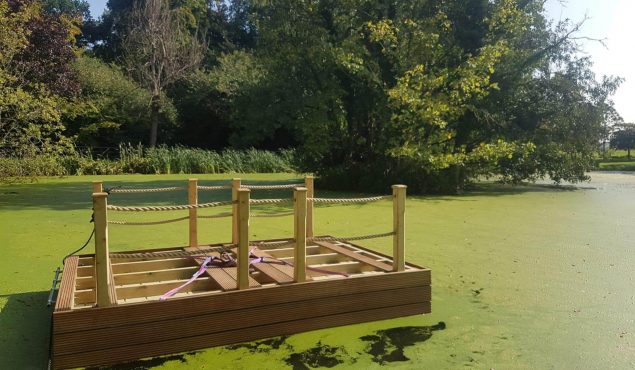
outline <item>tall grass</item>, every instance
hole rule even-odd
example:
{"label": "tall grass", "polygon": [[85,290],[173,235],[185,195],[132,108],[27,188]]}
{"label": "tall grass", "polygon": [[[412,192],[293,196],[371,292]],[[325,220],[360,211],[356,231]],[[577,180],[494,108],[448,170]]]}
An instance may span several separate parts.
{"label": "tall grass", "polygon": [[195,173],[206,174],[229,173],[258,173],[297,172],[295,152],[291,150],[282,150],[277,152],[253,149],[241,150],[227,149],[221,152],[177,146],[173,147],[161,146],[153,148],[146,148],[140,145],[135,146],[127,144],[119,147],[119,159],[104,159],[96,158],[88,151],[80,152],[70,155],[54,157],[48,156],[39,156],[27,158],[5,157],[0,157],[0,179],[11,179],[41,176],[87,175],[130,174],[164,174]]}

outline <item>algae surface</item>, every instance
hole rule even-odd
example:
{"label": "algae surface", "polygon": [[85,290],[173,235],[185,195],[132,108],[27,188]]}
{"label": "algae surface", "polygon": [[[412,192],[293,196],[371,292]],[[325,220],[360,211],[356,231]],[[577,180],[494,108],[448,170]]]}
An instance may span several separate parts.
{"label": "algae surface", "polygon": [[[635,367],[635,175],[623,173],[593,173],[591,183],[561,187],[534,185],[517,187],[483,184],[460,196],[407,198],[407,261],[433,269],[433,314],[335,328],[145,360],[117,367],[123,369],[296,369],[325,368],[376,369],[387,367],[409,369],[451,369],[463,367],[505,369],[626,369]],[[96,177],[75,177],[66,179],[42,179],[35,184],[0,185],[0,368],[37,369],[46,367],[50,310],[44,307],[54,270],[64,255],[82,245],[90,232],[90,182]],[[316,234],[359,235],[388,231],[392,224],[392,204],[387,201],[365,205],[325,206],[315,210]],[[110,226],[111,251],[186,244],[187,222],[165,226],[131,227]],[[107,185],[158,186],[184,185],[187,175],[148,176],[103,176]],[[180,204],[186,201],[186,193],[158,193],[139,195],[113,194],[108,201],[121,205],[158,204]],[[255,239],[292,235],[292,218],[254,218],[252,234]],[[203,219],[199,227],[199,240],[212,242],[228,240],[230,219]],[[272,175],[239,175],[246,180],[297,182],[297,175],[280,174]],[[169,212],[158,215],[116,215],[118,219],[139,220],[180,217],[183,213]],[[389,254],[392,246],[390,238],[367,241],[362,244]],[[200,202],[229,199],[227,194],[205,192],[200,194]],[[226,175],[200,175],[201,182],[216,184],[230,176]],[[254,194],[260,198],[288,196],[285,192],[267,191]],[[252,211],[266,213],[287,208],[276,206],[260,206]],[[205,210],[211,215],[226,209]],[[86,250],[92,253],[92,242]]]}

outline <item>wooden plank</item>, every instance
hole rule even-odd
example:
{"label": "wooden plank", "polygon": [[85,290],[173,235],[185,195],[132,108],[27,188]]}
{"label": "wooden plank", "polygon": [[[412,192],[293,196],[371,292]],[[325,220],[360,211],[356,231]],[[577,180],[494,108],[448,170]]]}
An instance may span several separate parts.
{"label": "wooden plank", "polygon": [[[405,288],[348,295],[279,304],[272,303],[266,306],[184,318],[139,324],[132,324],[125,327],[96,329],[77,333],[65,333],[56,335],[53,350],[55,354],[66,354],[155,342],[189,336],[201,335],[256,326],[362,310],[425,302],[430,301],[430,285],[421,287]],[[222,325],[210,325],[210,323],[222,323]]]}
{"label": "wooden plank", "polygon": [[419,303],[365,310],[358,311],[265,325],[204,335],[181,338],[153,343],[128,346],[73,354],[54,356],[53,365],[55,369],[94,365],[109,364],[141,358],[193,350],[210,347],[283,335],[288,335],[296,333],[325,328],[413,315],[430,312],[430,302]]}
{"label": "wooden plank", "polygon": [[79,257],[77,256],[69,256],[64,263],[64,267],[56,301],[55,311],[62,311],[71,310],[74,305],[74,297],[76,286],[76,279]]}
{"label": "wooden plank", "polygon": [[110,270],[108,238],[107,209],[107,193],[102,192],[100,193],[93,193],[93,200],[94,222],[95,234],[94,238],[95,242],[95,263],[97,298],[97,304],[102,307],[108,307],[112,304],[110,295],[111,291],[109,284],[110,282]]}
{"label": "wooden plank", "polygon": [[249,240],[250,204],[250,189],[238,189],[238,241],[237,262],[238,266],[237,271],[238,289],[245,289],[249,288],[249,253],[250,249]]}
{"label": "wooden plank", "polygon": [[[117,287],[117,295],[119,299],[126,299],[140,297],[160,296],[184,283],[189,279],[182,279],[184,280],[179,280],[163,282],[135,284]],[[180,290],[182,292],[209,290],[216,290],[217,286],[211,278],[207,277],[200,277]]]}
{"label": "wooden plank", "polygon": [[94,277],[95,275],[95,266],[90,265],[88,266],[78,266],[77,271],[77,276],[80,277]]}
{"label": "wooden plank", "polygon": [[393,229],[394,233],[393,240],[393,271],[405,271],[405,213],[406,191],[406,185],[392,185],[393,193]]}
{"label": "wooden plank", "polygon": [[95,328],[124,326],[132,322],[137,323],[157,321],[166,318],[171,318],[181,315],[185,317],[253,307],[258,307],[270,302],[282,303],[327,297],[425,285],[430,285],[430,270],[411,270],[407,271],[370,276],[355,276],[344,279],[309,282],[265,287],[242,291],[232,291],[219,294],[203,294],[195,297],[177,298],[163,302],[154,302],[127,304],[108,308],[96,308],[88,310],[55,312],[54,329],[55,333],[89,330]]}
{"label": "wooden plank", "polygon": [[[324,253],[326,254],[321,254],[307,255],[306,260],[307,265],[312,265],[330,263],[336,263],[346,261],[350,259],[337,253]],[[276,259],[283,261],[288,261],[292,262],[294,257],[283,257]]]}
{"label": "wooden plank", "polygon": [[294,267],[294,282],[303,282],[307,280],[306,265],[306,229],[307,189],[303,187],[299,187],[294,190],[294,236],[295,242],[294,255],[294,259],[293,263]]}
{"label": "wooden plank", "polygon": [[195,266],[189,266],[180,268],[170,269],[154,270],[148,271],[114,274],[114,283],[117,285],[123,285],[150,282],[157,282],[167,280],[175,280],[188,279],[199,269]]}
{"label": "wooden plank", "polygon": [[[230,290],[234,290],[238,288],[237,275],[237,267],[218,267],[214,266],[206,269],[206,276],[208,276],[215,280],[218,285],[221,289],[226,291]],[[250,276],[248,278],[250,288],[260,287],[260,283]],[[220,257],[219,252],[206,252],[205,255],[209,256]],[[204,262],[205,258],[201,257],[194,258],[199,265],[199,266]],[[202,248],[195,247],[197,248],[183,248],[188,251],[198,250]]]}
{"label": "wooden plank", "polygon": [[329,242],[321,242],[314,242],[319,245],[329,249],[335,252],[346,256],[350,258],[384,271],[392,271],[392,266],[383,262],[380,262],[372,258],[355,252],[341,246],[339,246]]}
{"label": "wooden plank", "polygon": [[[294,270],[292,266],[285,264],[281,264],[258,263],[253,265],[255,269],[256,269],[266,275],[279,284],[285,284],[293,282],[295,280],[293,278]],[[252,248],[252,254],[258,257],[264,257],[266,261],[266,259],[275,259],[267,253],[263,251],[258,248]]]}
{"label": "wooden plank", "polygon": [[[313,201],[308,201],[306,209],[306,237],[313,237]],[[314,198],[314,177],[309,175],[305,177],[305,187],[307,190],[306,197],[310,199]]]}
{"label": "wooden plank", "polygon": [[130,273],[137,272],[142,272],[156,270],[161,270],[186,267],[196,267],[197,265],[195,261],[190,258],[171,258],[167,259],[157,259],[141,261],[136,261],[116,263],[112,263],[112,270],[114,274]]}
{"label": "wooden plank", "polygon": [[232,203],[233,201],[232,208],[232,244],[238,244],[238,191],[241,186],[241,178],[232,178]]}
{"label": "wooden plank", "polygon": [[[264,248],[259,244],[259,249],[269,254],[274,258],[293,257],[294,249],[293,247],[287,248],[274,248],[270,249]],[[307,246],[306,249],[307,256],[316,255],[314,254],[319,254],[322,247],[318,246]]]}
{"label": "wooden plank", "polygon": [[77,277],[75,283],[75,288],[78,289],[94,289],[95,287],[96,282],[95,281],[94,276],[89,276],[85,277]]}
{"label": "wooden plank", "polygon": [[94,305],[96,302],[96,292],[94,288],[92,289],[75,290],[73,298],[74,302],[74,305]]}
{"label": "wooden plank", "polygon": [[[197,209],[192,207],[189,211],[189,246],[194,247],[198,246],[197,229],[197,224],[198,220],[197,215]],[[194,205],[198,204],[198,183],[197,179],[188,179],[188,205]]]}

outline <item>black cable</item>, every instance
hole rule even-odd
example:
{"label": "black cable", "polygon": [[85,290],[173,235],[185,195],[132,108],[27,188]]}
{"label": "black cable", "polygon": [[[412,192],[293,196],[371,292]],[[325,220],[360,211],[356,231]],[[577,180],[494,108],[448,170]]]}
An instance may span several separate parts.
{"label": "black cable", "polygon": [[84,244],[84,245],[75,251],[67,255],[63,258],[62,263],[64,265],[67,258],[79,252],[85,248],[88,244],[94,235],[95,231],[94,229],[93,229],[88,239]]}
{"label": "black cable", "polygon": [[[80,248],[73,252],[65,256],[62,261],[62,265],[64,265],[67,258],[79,252],[85,248],[93,237],[95,232],[95,231],[94,227],[89,237],[84,244]],[[91,223],[94,222],[94,212],[93,214],[90,221]]]}

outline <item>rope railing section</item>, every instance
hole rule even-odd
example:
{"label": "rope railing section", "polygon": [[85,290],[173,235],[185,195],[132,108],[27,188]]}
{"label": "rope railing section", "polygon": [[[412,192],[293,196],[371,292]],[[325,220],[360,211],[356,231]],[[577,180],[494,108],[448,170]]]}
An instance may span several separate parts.
{"label": "rope railing section", "polygon": [[176,250],[164,251],[148,252],[126,253],[111,253],[109,254],[111,258],[128,259],[140,259],[163,258],[178,258],[204,255],[207,253],[227,253],[228,251],[227,247],[231,247],[235,245],[229,245],[224,247],[200,247],[195,250]]}
{"label": "rope railing section", "polygon": [[185,187],[174,187],[152,188],[125,188],[117,187],[109,189],[108,193],[146,193],[167,192],[185,190]]}
{"label": "rope railing section", "polygon": [[204,219],[224,218],[233,216],[233,213],[229,212],[224,212],[226,213],[222,213],[213,215],[197,215],[197,218]]}
{"label": "rope railing section", "polygon": [[230,205],[234,203],[233,201],[225,201],[223,202],[216,202],[196,204],[179,205],[171,206],[125,206],[107,205],[107,209],[112,211],[133,212],[165,211],[185,210],[194,209],[199,209],[216,207],[221,206]]}
{"label": "rope railing section", "polygon": [[[142,258],[146,259],[153,258],[177,258],[195,256],[202,256],[208,253],[227,253],[228,249],[236,247],[236,244],[229,244],[222,247],[204,247],[202,246],[195,250],[179,250],[151,252],[129,253],[110,253],[110,257],[124,259],[135,259]],[[307,242],[328,241],[335,241],[342,242],[373,239],[391,236],[395,234],[394,232],[385,232],[387,233],[372,234],[359,236],[343,237],[328,236],[307,238]],[[264,246],[271,247],[281,247],[295,245],[295,239],[288,239],[290,240],[254,242],[250,243],[250,247],[260,247]]]}
{"label": "rope railing section", "polygon": [[367,203],[372,202],[389,199],[392,199],[392,195],[386,195],[382,196],[359,198],[307,198],[307,202],[308,201],[315,203],[340,204],[344,204]]}
{"label": "rope railing section", "polygon": [[249,204],[252,205],[274,204],[289,203],[293,202],[293,200],[291,199],[250,199]]}
{"label": "rope railing section", "polygon": [[286,213],[267,214],[258,214],[250,213],[250,217],[261,218],[270,218],[283,217],[290,216],[294,215],[294,212],[284,212]]}
{"label": "rope railing section", "polygon": [[289,189],[293,189],[297,187],[304,187],[305,185],[304,183],[300,183],[298,184],[291,184],[269,185],[255,185],[241,184],[241,188],[246,188],[252,190],[268,190]]}
{"label": "rope railing section", "polygon": [[172,223],[190,219],[187,216],[183,217],[171,219],[155,221],[135,221],[113,220],[106,221],[110,224],[120,225],[133,226],[143,226],[156,225]]}
{"label": "rope railing section", "polygon": [[197,188],[199,190],[219,190],[232,189],[232,186],[230,185],[209,186],[206,186],[198,185]]}

